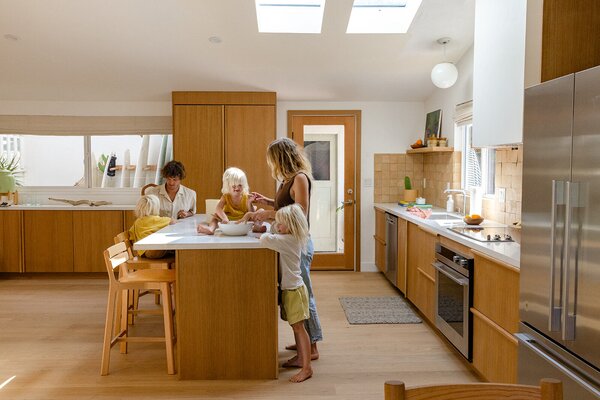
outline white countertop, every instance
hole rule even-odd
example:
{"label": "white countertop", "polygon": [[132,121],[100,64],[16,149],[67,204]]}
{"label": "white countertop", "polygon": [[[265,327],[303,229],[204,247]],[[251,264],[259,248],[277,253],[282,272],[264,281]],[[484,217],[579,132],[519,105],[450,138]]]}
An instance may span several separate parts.
{"label": "white countertop", "polygon": [[134,249],[139,250],[173,250],[206,249],[242,249],[263,248],[258,239],[261,234],[251,233],[245,236],[226,236],[218,232],[214,235],[202,235],[196,232],[196,226],[201,222],[206,221],[206,214],[196,214],[195,216],[180,220],[176,223],[168,226],[134,244]]}
{"label": "white countertop", "polygon": [[94,206],[84,205],[74,206],[69,204],[51,205],[47,205],[20,204],[18,205],[13,205],[6,207],[0,207],[0,211],[3,210],[51,210],[58,211],[66,210],[83,211],[108,211],[131,210],[135,210],[135,205],[110,205]]}
{"label": "white countertop", "polygon": [[[520,244],[513,242],[495,242],[487,243],[468,238],[452,231],[446,227],[440,225],[434,220],[423,219],[415,216],[407,211],[406,207],[402,207],[395,203],[375,203],[374,207],[407,220],[418,225],[425,227],[447,238],[462,244],[512,266],[519,268],[520,264]],[[486,220],[481,226],[492,226],[496,227],[505,225]],[[443,209],[433,209],[437,212],[443,212]]]}

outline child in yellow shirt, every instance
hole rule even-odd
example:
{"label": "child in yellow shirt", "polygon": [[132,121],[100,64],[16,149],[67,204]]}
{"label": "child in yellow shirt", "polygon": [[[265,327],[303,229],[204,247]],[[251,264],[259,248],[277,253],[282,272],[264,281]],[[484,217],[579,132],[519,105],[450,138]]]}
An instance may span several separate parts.
{"label": "child in yellow shirt", "polygon": [[252,203],[254,199],[249,193],[249,187],[246,175],[240,168],[230,167],[224,173],[222,179],[223,183],[221,191],[222,195],[216,207],[214,216],[210,221],[208,225],[200,224],[197,227],[197,231],[204,234],[213,235],[217,227],[219,221],[223,223],[240,220],[246,213],[256,211]]}
{"label": "child in yellow shirt", "polygon": [[[129,230],[129,234],[130,240],[134,243],[144,238],[170,224],[176,221],[168,217],[159,217],[160,207],[160,199],[155,195],[143,195],[139,200],[136,206],[135,214],[137,218],[132,226]],[[166,254],[168,250],[139,250],[138,255],[150,258],[163,258]]]}

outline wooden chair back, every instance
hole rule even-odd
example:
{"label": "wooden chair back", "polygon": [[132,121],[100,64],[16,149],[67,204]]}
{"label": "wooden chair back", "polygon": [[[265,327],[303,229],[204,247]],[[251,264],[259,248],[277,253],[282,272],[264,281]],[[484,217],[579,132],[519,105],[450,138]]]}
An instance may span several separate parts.
{"label": "wooden chair back", "polygon": [[146,189],[159,186],[153,183],[150,183],[145,185],[141,188],[141,194],[142,196],[146,194],[145,193]]}
{"label": "wooden chair back", "polygon": [[114,242],[115,244],[119,243],[123,243],[126,245],[128,253],[130,254],[130,258],[137,256],[137,253],[133,250],[133,246],[131,241],[129,237],[129,231],[125,231],[118,234],[114,237]]}
{"label": "wooden chair back", "polygon": [[404,383],[400,381],[386,381],[384,387],[384,396],[385,400],[505,400],[563,400],[563,395],[562,382],[554,379],[545,378],[540,381],[540,386],[535,386],[511,384],[483,383],[442,385],[424,386],[406,389]]}
{"label": "wooden chair back", "polygon": [[127,268],[125,268],[127,261],[131,258],[125,243],[121,242],[109,247],[109,248],[104,251],[104,257],[105,263],[111,284],[117,284],[117,280],[115,276],[115,271],[119,270],[120,274],[127,274]]}
{"label": "wooden chair back", "polygon": [[205,202],[205,212],[208,216],[207,219],[210,220],[210,216],[215,213],[216,208],[220,200],[221,199],[206,199]]}

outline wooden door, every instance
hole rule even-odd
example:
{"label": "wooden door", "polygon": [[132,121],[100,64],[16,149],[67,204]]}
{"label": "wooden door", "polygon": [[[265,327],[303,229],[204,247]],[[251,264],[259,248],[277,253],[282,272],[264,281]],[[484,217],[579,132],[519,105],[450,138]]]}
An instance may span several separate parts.
{"label": "wooden door", "polygon": [[435,244],[437,240],[437,233],[431,232],[422,227],[418,227],[419,231],[419,242],[420,250],[418,258],[419,262],[417,270],[417,306],[426,317],[433,323],[435,320],[435,270],[432,264],[435,258]]}
{"label": "wooden door", "polygon": [[196,191],[197,199],[197,213],[205,213],[205,199],[221,198],[222,177],[224,162],[224,148],[223,144],[224,126],[224,108],[220,105],[173,105],[174,144],[174,159],[182,162],[186,169],[187,176],[182,184]]}
{"label": "wooden door", "polygon": [[276,138],[275,117],[275,106],[238,105],[227,105],[225,109],[225,168],[232,167],[238,167],[246,173],[251,191],[255,191],[272,198],[275,194],[275,183],[272,177],[271,172],[266,162],[266,153],[268,145]]}
{"label": "wooden door", "polygon": [[106,272],[106,268],[104,264],[103,253],[108,247],[114,244],[113,237],[122,232],[123,222],[123,211],[73,211],[74,261],[74,272]]}
{"label": "wooden door", "polygon": [[24,229],[24,238],[25,272],[73,272],[73,211],[23,211]]}
{"label": "wooden door", "polygon": [[417,288],[417,270],[419,261],[420,247],[419,239],[420,231],[416,224],[408,222],[407,237],[407,272],[406,295],[413,304],[416,304]]}
{"label": "wooden door", "polygon": [[21,211],[3,210],[0,214],[0,272],[22,272],[21,253],[22,255],[21,224],[22,215]]}
{"label": "wooden door", "polygon": [[341,188],[342,208],[338,209],[339,204],[330,205],[338,212],[340,223],[340,237],[338,249],[334,252],[316,251],[311,268],[319,270],[360,270],[360,123],[361,111],[351,110],[353,111],[288,111],[288,136],[301,145],[305,145],[305,130],[314,130],[314,127],[325,126],[343,126],[343,140],[338,140],[338,146],[343,147],[343,167],[338,170],[340,184]]}

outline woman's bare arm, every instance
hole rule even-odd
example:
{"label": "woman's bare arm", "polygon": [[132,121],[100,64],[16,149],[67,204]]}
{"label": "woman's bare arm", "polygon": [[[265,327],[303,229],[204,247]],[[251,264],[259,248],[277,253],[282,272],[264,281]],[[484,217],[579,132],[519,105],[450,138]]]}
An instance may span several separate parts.
{"label": "woman's bare arm", "polygon": [[295,176],[294,181],[290,189],[290,194],[295,203],[301,206],[303,209],[305,216],[308,216],[308,212],[310,203],[309,184],[309,181],[306,175],[302,173]]}

